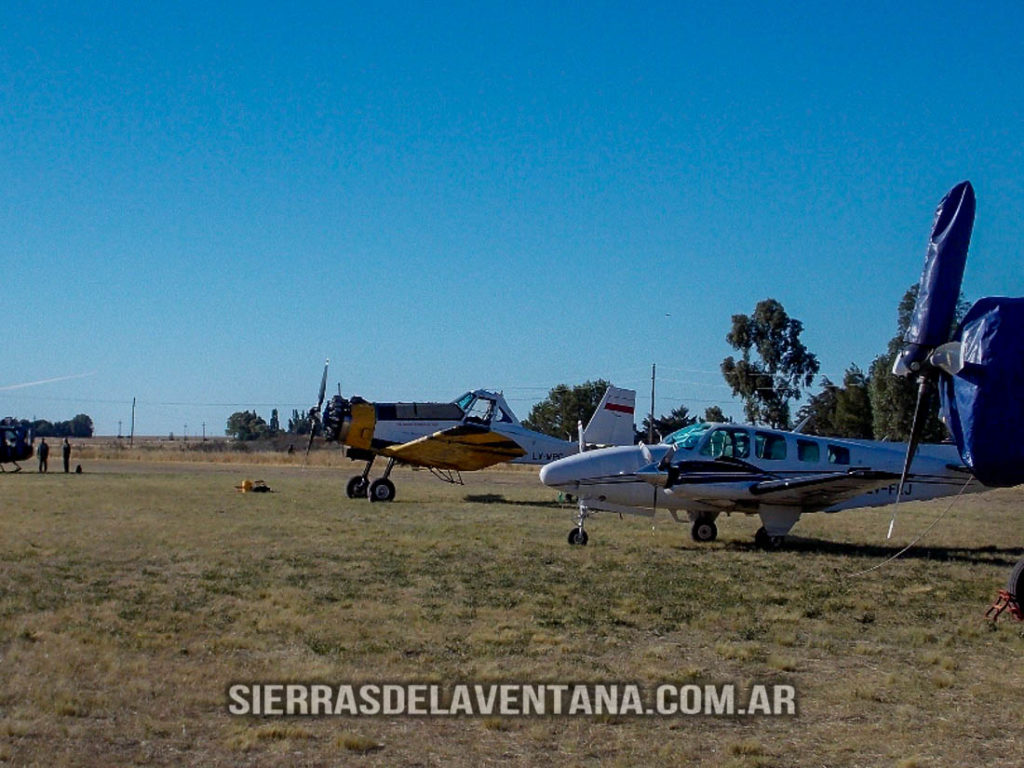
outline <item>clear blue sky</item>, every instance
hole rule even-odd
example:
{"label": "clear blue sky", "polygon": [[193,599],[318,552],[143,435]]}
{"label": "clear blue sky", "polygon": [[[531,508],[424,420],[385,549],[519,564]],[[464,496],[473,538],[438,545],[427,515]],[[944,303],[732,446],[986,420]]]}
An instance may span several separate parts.
{"label": "clear blue sky", "polygon": [[[127,429],[132,397],[138,397],[138,434],[222,433],[229,413],[245,408],[287,415],[314,402],[324,357],[332,358],[331,388],[373,399],[447,399],[479,386],[503,389],[521,418],[552,386],[601,377],[648,392],[651,362],[659,363],[659,413],[683,403],[700,413],[711,401],[740,416],[718,372],[731,316],[773,296],[805,325],[804,340],[834,379],[852,362],[866,368],[894,333],[896,303],[919,275],[934,207],[950,186],[967,177],[978,191],[978,214],[964,288],[969,299],[996,292],[1024,296],[1024,5],[997,0],[970,6],[954,2],[772,3],[222,3],[10,2],[0,18],[0,262],[5,308],[0,414],[63,420],[85,411],[101,435]],[[12,385],[78,375],[86,376],[11,390]]]}

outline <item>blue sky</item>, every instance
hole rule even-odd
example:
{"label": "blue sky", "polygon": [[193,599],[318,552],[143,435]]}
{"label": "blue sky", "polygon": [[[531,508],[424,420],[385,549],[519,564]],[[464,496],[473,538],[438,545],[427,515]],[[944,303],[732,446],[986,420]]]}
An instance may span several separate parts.
{"label": "blue sky", "polygon": [[[966,296],[1024,293],[1019,247],[1024,235],[1024,6],[996,1],[967,8],[961,3],[532,3],[8,3],[0,19],[0,260],[6,305],[0,413],[57,420],[88,412],[100,435],[126,430],[135,396],[139,434],[221,434],[231,411],[306,408],[314,400],[324,357],[332,358],[331,388],[377,400],[449,399],[476,386],[503,389],[521,418],[552,386],[602,377],[639,390],[646,410],[651,362],[659,364],[659,414],[683,403],[698,413],[715,401],[737,418],[742,412],[718,374],[731,317],[770,295],[805,325],[804,341],[836,380],[851,362],[866,368],[895,332],[895,305],[919,274],[935,204],[953,184],[968,177],[978,192],[978,214],[964,288]],[[11,390],[14,384],[85,375]]]}

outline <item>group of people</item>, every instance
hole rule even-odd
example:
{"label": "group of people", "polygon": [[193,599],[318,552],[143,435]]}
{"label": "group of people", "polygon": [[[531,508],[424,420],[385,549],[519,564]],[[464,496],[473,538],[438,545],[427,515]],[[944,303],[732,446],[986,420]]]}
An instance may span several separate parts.
{"label": "group of people", "polygon": [[[49,445],[43,437],[37,451],[39,466],[38,472],[45,473],[48,471],[48,465]],[[65,437],[62,446],[63,468],[65,473],[69,473],[70,467],[71,446],[67,437]]]}

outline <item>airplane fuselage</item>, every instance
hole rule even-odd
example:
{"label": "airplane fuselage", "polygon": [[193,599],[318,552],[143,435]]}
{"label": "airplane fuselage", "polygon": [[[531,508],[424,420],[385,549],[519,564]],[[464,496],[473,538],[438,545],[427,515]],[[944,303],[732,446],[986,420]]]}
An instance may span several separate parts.
{"label": "airplane fuselage", "polygon": [[[652,517],[657,509],[686,512],[691,521],[715,519],[721,512],[759,514],[772,536],[785,535],[802,513],[883,506],[894,503],[907,445],[899,443],[823,438],[762,428],[733,425],[698,425],[677,440],[654,446],[623,446],[582,453],[542,467],[540,478],[547,485],[577,495],[588,508]],[[969,478],[954,445],[921,445],[900,501],[932,499],[959,493]],[[975,481],[966,492],[986,490]]]}

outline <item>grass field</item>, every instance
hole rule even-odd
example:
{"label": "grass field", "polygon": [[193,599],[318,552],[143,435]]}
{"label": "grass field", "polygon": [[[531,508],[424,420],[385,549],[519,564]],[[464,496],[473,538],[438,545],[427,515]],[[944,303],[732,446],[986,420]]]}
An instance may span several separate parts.
{"label": "grass field", "polygon": [[[348,500],[343,485],[356,468],[83,459],[84,475],[22,473],[0,477],[0,761],[18,765],[421,765],[1024,766],[1023,625],[1005,617],[993,625],[983,614],[1024,549],[1024,492],[1001,491],[965,498],[906,558],[861,576],[944,512],[949,502],[905,505],[892,543],[884,543],[888,509],[804,517],[788,549],[768,555],[752,547],[755,518],[721,519],[719,542],[697,546],[683,525],[599,515],[589,523],[590,546],[569,548],[570,508],[560,507],[531,470],[470,473],[465,487],[444,486],[423,472],[395,471],[398,499],[388,506]],[[237,682],[584,682],[792,684],[798,693],[796,717],[376,717],[268,718],[228,715],[227,687]],[[265,480],[274,494],[238,494],[233,487],[246,478]]]}

